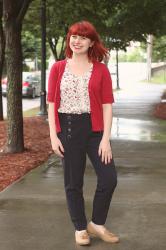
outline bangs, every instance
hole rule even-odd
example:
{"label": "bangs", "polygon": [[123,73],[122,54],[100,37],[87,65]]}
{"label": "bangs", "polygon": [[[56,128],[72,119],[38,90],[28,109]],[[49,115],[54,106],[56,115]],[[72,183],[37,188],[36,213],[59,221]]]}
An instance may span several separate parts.
{"label": "bangs", "polygon": [[89,24],[87,28],[87,25],[84,23],[77,23],[72,26],[71,27],[69,31],[71,37],[71,35],[77,35],[81,36],[86,37],[92,40],[94,39],[94,30]]}

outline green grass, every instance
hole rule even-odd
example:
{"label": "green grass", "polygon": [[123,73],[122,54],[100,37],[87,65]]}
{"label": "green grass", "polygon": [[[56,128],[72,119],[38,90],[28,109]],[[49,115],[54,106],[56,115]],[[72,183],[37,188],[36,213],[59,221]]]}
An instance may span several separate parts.
{"label": "green grass", "polygon": [[162,133],[158,133],[152,137],[154,138],[154,139],[161,142],[166,142],[166,135]]}
{"label": "green grass", "polygon": [[[157,73],[151,78],[151,79],[150,83],[161,84],[166,84],[166,72],[162,71],[161,71]],[[145,83],[150,82],[146,80],[143,80],[140,82]]]}
{"label": "green grass", "polygon": [[[35,116],[39,113],[40,109],[38,106],[37,108],[33,108],[29,110],[23,112],[23,117],[31,117]],[[7,121],[7,118],[3,119]]]}
{"label": "green grass", "polygon": [[155,75],[151,78],[151,82],[154,83],[158,83],[162,84],[166,83],[166,71],[165,73],[163,72],[160,73]]}
{"label": "green grass", "polygon": [[120,89],[115,88],[114,90],[113,88],[113,92],[117,92],[122,90]]}
{"label": "green grass", "polygon": [[34,108],[23,112],[23,117],[31,117],[36,116],[39,112],[40,111],[39,107],[35,108]]}

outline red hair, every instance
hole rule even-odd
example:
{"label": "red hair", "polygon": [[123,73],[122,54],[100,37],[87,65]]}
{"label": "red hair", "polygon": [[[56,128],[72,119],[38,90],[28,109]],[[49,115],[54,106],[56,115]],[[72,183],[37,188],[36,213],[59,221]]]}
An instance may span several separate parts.
{"label": "red hair", "polygon": [[94,42],[93,46],[89,48],[88,53],[88,57],[90,61],[101,61],[108,55],[108,51],[104,46],[101,41],[99,35],[96,30],[95,28],[90,22],[86,21],[82,21],[80,22],[74,23],[69,29],[67,34],[66,43],[66,48],[65,53],[66,57],[71,58],[73,53],[69,46],[70,36],[72,35],[76,35],[83,36],[88,38],[92,41]]}

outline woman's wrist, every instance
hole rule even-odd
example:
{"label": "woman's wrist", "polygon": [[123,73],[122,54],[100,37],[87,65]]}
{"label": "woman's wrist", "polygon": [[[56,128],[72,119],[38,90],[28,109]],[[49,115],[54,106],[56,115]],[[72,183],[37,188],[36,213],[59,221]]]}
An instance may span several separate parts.
{"label": "woman's wrist", "polygon": [[57,133],[53,132],[54,133],[50,133],[51,140],[54,140],[58,138]]}
{"label": "woman's wrist", "polygon": [[102,139],[104,141],[109,141],[110,140],[110,136],[106,135],[103,134]]}

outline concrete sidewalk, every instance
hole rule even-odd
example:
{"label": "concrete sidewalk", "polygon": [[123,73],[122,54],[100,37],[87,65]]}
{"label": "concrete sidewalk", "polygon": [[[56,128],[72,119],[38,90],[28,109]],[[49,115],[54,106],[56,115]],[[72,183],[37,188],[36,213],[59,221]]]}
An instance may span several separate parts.
{"label": "concrete sidewalk", "polygon": [[[114,116],[114,120],[112,134],[112,146],[116,165],[118,173],[118,185],[114,194],[106,225],[109,228],[120,236],[121,242],[115,245],[111,245],[103,242],[98,239],[93,239],[90,249],[101,250],[115,249],[118,250],[164,250],[166,246],[166,154],[166,121],[160,121],[152,116],[153,107],[159,100],[164,86],[146,84],[142,84],[135,86],[131,92],[122,90],[115,93]],[[63,174],[59,159],[53,155],[46,163],[30,172],[18,181],[0,193],[0,250],[64,250],[83,249],[83,247],[75,245],[74,236],[74,228],[70,221],[66,206],[65,195],[63,185]],[[95,190],[96,178],[94,171],[88,159],[84,184],[84,193],[87,218],[91,219],[92,203],[93,195]]]}

